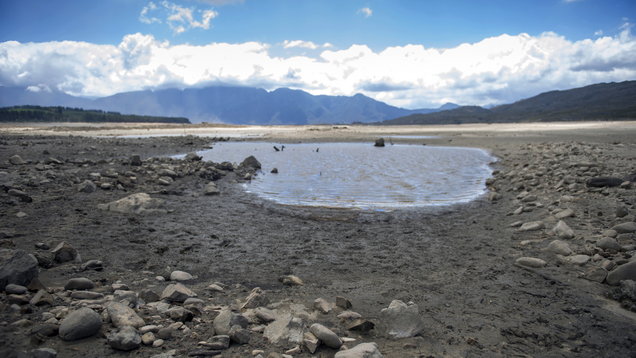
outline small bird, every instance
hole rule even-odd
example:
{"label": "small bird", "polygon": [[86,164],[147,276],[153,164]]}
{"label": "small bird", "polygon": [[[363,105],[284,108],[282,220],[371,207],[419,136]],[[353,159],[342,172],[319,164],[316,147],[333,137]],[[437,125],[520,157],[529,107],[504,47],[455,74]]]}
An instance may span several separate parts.
{"label": "small bird", "polygon": [[285,147],[283,144],[281,147],[281,151],[284,151]]}
{"label": "small bird", "polygon": [[319,148],[318,149],[317,147],[316,152],[319,152]]}
{"label": "small bird", "polygon": [[277,146],[273,146],[274,150],[277,152],[281,151],[280,150]]}

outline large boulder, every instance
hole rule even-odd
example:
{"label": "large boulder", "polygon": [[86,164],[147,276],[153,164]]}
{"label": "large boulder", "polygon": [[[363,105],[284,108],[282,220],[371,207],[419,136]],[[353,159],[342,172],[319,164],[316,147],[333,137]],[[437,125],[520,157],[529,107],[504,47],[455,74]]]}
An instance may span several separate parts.
{"label": "large boulder", "polygon": [[611,285],[618,285],[621,281],[625,280],[629,280],[636,281],[636,261],[632,261],[625,264],[619,266],[612,271],[607,275],[606,282]]}
{"label": "large boulder", "polygon": [[407,304],[399,300],[394,300],[390,303],[389,307],[381,310],[382,323],[386,328],[386,333],[393,338],[406,338],[418,335],[423,329],[424,325],[419,315],[418,305],[411,303]]}
{"label": "large boulder", "polygon": [[153,198],[149,195],[145,193],[137,193],[109,203],[97,205],[99,209],[104,210],[121,213],[132,214],[142,214],[163,213],[168,212],[163,208],[164,200]]}
{"label": "large boulder", "polygon": [[23,286],[28,286],[31,281],[38,276],[38,260],[32,255],[22,250],[0,249],[0,291],[4,290],[8,284],[15,284]]}
{"label": "large boulder", "polygon": [[340,351],[335,354],[334,358],[383,358],[383,356],[378,349],[377,344],[373,342],[368,343],[362,343],[350,349]]}
{"label": "large boulder", "polygon": [[89,308],[84,307],[68,314],[62,321],[59,328],[59,334],[60,338],[66,341],[72,341],[95,335],[100,330],[102,323],[101,319],[98,313]]}

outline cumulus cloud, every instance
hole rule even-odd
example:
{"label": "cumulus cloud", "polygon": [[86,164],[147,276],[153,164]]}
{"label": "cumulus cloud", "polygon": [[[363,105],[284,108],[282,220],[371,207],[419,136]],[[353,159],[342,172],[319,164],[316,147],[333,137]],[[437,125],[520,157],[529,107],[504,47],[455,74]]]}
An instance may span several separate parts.
{"label": "cumulus cloud", "polygon": [[314,50],[321,48],[329,48],[334,46],[328,42],[321,45],[310,41],[294,40],[285,40],[282,45],[284,46],[282,47],[286,49],[293,48],[302,48]]}
{"label": "cumulus cloud", "polygon": [[631,26],[625,26],[619,34],[572,42],[557,34],[549,32],[536,36],[525,34],[496,36],[473,43],[465,43],[453,48],[428,48],[419,44],[389,47],[377,52],[365,45],[354,45],[344,49],[327,48],[308,41],[287,41],[287,46],[316,47],[315,55],[274,55],[270,44],[256,42],[234,43],[214,43],[198,46],[185,44],[176,45],[139,33],[125,36],[119,45],[100,45],[76,41],[30,43],[8,42],[0,43],[0,84],[57,90],[75,95],[103,96],[125,91],[154,88],[204,86],[213,83],[222,83],[263,87],[270,90],[279,87],[299,88],[314,94],[347,95],[362,93],[394,105],[412,108],[435,106],[448,102],[482,105],[508,103],[549,90],[573,88],[593,83],[636,79],[636,42],[631,33]]}
{"label": "cumulus cloud", "polygon": [[367,7],[365,7],[358,10],[358,13],[363,15],[363,16],[368,18],[368,17],[372,16],[373,12],[371,8]]}
{"label": "cumulus cloud", "polygon": [[[211,24],[211,20],[218,16],[218,12],[210,9],[202,10],[190,7],[184,7],[165,0],[158,5],[152,1],[142,8],[138,19],[143,23],[149,24],[156,23],[161,23],[165,22],[175,34],[179,34],[191,29],[198,28],[206,30],[210,28]],[[166,19],[163,22],[158,16]]]}

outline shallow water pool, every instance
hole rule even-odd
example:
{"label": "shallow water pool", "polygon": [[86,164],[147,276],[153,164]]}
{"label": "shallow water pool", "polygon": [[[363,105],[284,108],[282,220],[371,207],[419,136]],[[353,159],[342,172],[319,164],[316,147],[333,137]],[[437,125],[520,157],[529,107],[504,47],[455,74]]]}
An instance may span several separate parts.
{"label": "shallow water pool", "polygon": [[[211,160],[216,162],[227,161],[239,163],[249,155],[254,155],[262,164],[262,171],[251,182],[243,185],[247,191],[281,204],[382,210],[399,208],[449,205],[473,200],[485,192],[485,180],[493,173],[488,164],[496,159],[482,149],[397,144],[384,147],[376,147],[368,143],[319,143],[285,144],[283,150],[277,152],[273,146],[283,149],[281,144],[262,142],[225,142],[215,144],[213,149],[201,152],[205,160]],[[269,173],[274,168],[278,168],[278,174]]]}

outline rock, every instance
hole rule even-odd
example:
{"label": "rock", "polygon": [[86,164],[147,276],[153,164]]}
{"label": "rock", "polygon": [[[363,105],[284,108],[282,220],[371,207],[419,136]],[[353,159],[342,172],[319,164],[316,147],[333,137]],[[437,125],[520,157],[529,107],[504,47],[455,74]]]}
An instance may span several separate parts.
{"label": "rock", "polygon": [[344,310],[348,310],[352,308],[352,306],[351,302],[347,299],[341,296],[336,296],[335,303],[336,306],[343,309]]}
{"label": "rock", "polygon": [[269,303],[269,299],[265,295],[264,291],[260,288],[256,286],[250,293],[243,304],[240,306],[241,310],[246,309],[255,308],[265,306]]}
{"label": "rock", "polygon": [[275,321],[269,324],[264,330],[263,335],[271,344],[279,344],[285,346],[292,346],[300,344],[303,340],[303,337],[305,325],[302,319],[295,317],[287,313],[278,316]]}
{"label": "rock", "polygon": [[179,282],[192,280],[194,277],[190,274],[186,272],[182,271],[173,271],[170,275],[170,280],[173,281],[177,281]]}
{"label": "rock", "polygon": [[152,198],[147,193],[137,193],[109,203],[97,205],[99,209],[114,212],[130,214],[162,214],[168,212],[163,208],[164,200]]}
{"label": "rock", "polygon": [[38,277],[38,261],[34,256],[22,250],[0,249],[0,290],[4,290],[8,284],[15,284],[24,286],[28,286],[33,279]]}
{"label": "rock", "polygon": [[72,278],[68,281],[67,282],[64,287],[65,290],[89,290],[94,288],[95,284],[89,279],[84,277],[79,277],[81,278]]}
{"label": "rock", "polygon": [[59,263],[63,263],[75,260],[78,256],[77,250],[64,241],[60,243],[51,251],[54,256],[54,260]]}
{"label": "rock", "polygon": [[161,300],[166,299],[171,302],[184,302],[188,298],[197,297],[196,293],[195,293],[181,283],[173,284],[167,286],[162,293]]}
{"label": "rock", "polygon": [[562,255],[564,256],[568,256],[573,253],[572,252],[567,242],[559,240],[554,240],[548,245],[547,250],[556,254]]}
{"label": "rock", "polygon": [[113,325],[116,327],[132,326],[133,327],[140,327],[145,325],[145,321],[140,317],[137,314],[134,310],[126,305],[119,302],[113,302],[106,305],[107,310]]}
{"label": "rock", "polygon": [[255,171],[261,169],[261,164],[254,156],[250,156],[246,158],[245,158],[241,164],[240,163],[239,168],[244,169]]}
{"label": "rock", "polygon": [[278,174],[279,172],[277,168],[274,168],[269,172],[273,174]]}
{"label": "rock", "polygon": [[619,288],[621,296],[625,297],[633,301],[636,301],[636,281],[630,280],[621,280],[620,283]]}
{"label": "rock", "polygon": [[239,326],[242,328],[247,328],[249,324],[248,319],[242,315],[235,313],[228,309],[223,309],[213,321],[213,325],[216,333],[222,335],[229,335],[230,331],[233,326]]}
{"label": "rock", "polygon": [[315,335],[310,332],[305,332],[303,338],[303,343],[304,345],[311,354],[314,354],[320,344],[319,340]]}
{"label": "rock", "polygon": [[59,334],[60,338],[66,341],[72,341],[95,335],[100,330],[102,323],[99,314],[89,308],[84,307],[70,313],[62,321],[59,328]]}
{"label": "rock", "polygon": [[544,228],[544,223],[541,221],[532,221],[534,222],[529,222],[522,224],[518,231],[520,231],[524,232],[529,231],[535,231],[540,230]]}
{"label": "rock", "polygon": [[136,306],[136,305],[138,301],[138,297],[136,292],[128,290],[119,289],[114,291],[114,297],[115,301],[119,302],[124,303],[129,306]]}
{"label": "rock", "polygon": [[172,307],[165,312],[168,317],[174,321],[181,322],[186,322],[191,321],[194,317],[194,313],[188,310],[183,307]]}
{"label": "rock", "polygon": [[590,256],[586,255],[574,255],[567,258],[570,263],[577,265],[585,265],[590,260]]}
{"label": "rock", "polygon": [[596,246],[604,250],[609,251],[618,251],[622,250],[622,246],[618,243],[616,239],[608,237],[604,237],[597,241]]}
{"label": "rock", "polygon": [[622,218],[628,215],[629,213],[628,209],[624,206],[620,205],[622,206],[618,206],[615,211],[615,214],[617,218]]}
{"label": "rock", "polygon": [[374,328],[375,324],[372,322],[365,319],[359,318],[354,320],[346,326],[346,329],[351,331],[368,332]]}
{"label": "rock", "polygon": [[204,195],[216,195],[220,194],[220,191],[217,186],[214,182],[209,182],[205,187],[204,191]]}
{"label": "rock", "polygon": [[167,186],[172,184],[174,181],[174,179],[172,177],[168,176],[162,176],[157,179],[157,183],[161,185]]}
{"label": "rock", "polygon": [[334,358],[383,358],[383,356],[378,349],[377,344],[373,342],[368,343],[362,343],[350,349],[340,351],[335,354]]}
{"label": "rock", "polygon": [[556,219],[562,220],[562,219],[575,216],[574,215],[574,211],[573,210],[568,208],[568,209],[563,210],[555,214]]}
{"label": "rock", "polygon": [[92,193],[96,191],[97,187],[93,181],[89,180],[85,180],[85,181],[79,184],[78,187],[78,192],[87,193]]}
{"label": "rock", "polygon": [[84,271],[91,270],[98,271],[102,271],[103,269],[103,262],[99,260],[89,260],[81,265],[81,270]]}
{"label": "rock", "polygon": [[632,233],[636,232],[636,222],[624,222],[626,223],[619,224],[611,228],[615,231],[619,234],[626,233]]}
{"label": "rock", "polygon": [[583,275],[582,277],[588,280],[601,283],[606,279],[608,272],[604,269],[600,267],[592,267],[586,271]]}
{"label": "rock", "polygon": [[163,327],[165,328],[160,328],[157,333],[157,335],[160,339],[167,340],[172,338],[173,334],[173,329],[169,327]]}
{"label": "rock", "polygon": [[188,352],[188,356],[191,357],[211,357],[216,356],[222,354],[222,351],[213,350],[197,349]]}
{"label": "rock", "polygon": [[374,146],[377,147],[383,147],[385,146],[385,142],[384,138],[379,138],[375,140]]}
{"label": "rock", "polygon": [[555,235],[561,239],[571,239],[575,236],[573,231],[564,221],[560,220],[557,224],[552,230],[551,232]]}
{"label": "rock", "polygon": [[358,319],[363,317],[359,314],[359,313],[351,311],[345,311],[337,315],[337,317],[342,321],[352,321]]}
{"label": "rock", "polygon": [[112,348],[117,350],[124,351],[130,351],[139,348],[141,344],[141,338],[139,334],[135,328],[130,326],[125,326],[120,328],[116,331],[107,337],[108,343]]}
{"label": "rock", "polygon": [[209,348],[215,350],[224,350],[229,348],[230,344],[230,337],[227,335],[216,335],[211,338],[206,345]]}
{"label": "rock", "polygon": [[140,291],[139,296],[144,302],[149,303],[156,302],[160,300],[160,296],[157,293],[150,289],[142,289],[144,290]]}
{"label": "rock", "polygon": [[202,160],[202,156],[200,156],[197,154],[193,152],[190,152],[189,154],[188,152],[184,158],[184,160],[189,161],[200,161]]}
{"label": "rock", "polygon": [[140,155],[132,155],[130,158],[129,162],[131,166],[140,166],[143,164],[141,159]]}
{"label": "rock", "polygon": [[304,282],[298,277],[294,275],[287,275],[279,278],[279,281],[288,286],[300,286],[304,285]]}
{"label": "rock", "polygon": [[34,306],[41,306],[47,304],[49,305],[53,305],[54,301],[54,300],[53,296],[43,289],[41,289],[30,299],[30,304]]}
{"label": "rock", "polygon": [[16,189],[9,189],[7,193],[8,195],[16,197],[21,201],[24,202],[29,203],[33,201],[32,197],[27,194],[26,192]]}
{"label": "rock", "polygon": [[629,280],[636,281],[636,261],[631,261],[617,267],[613,270],[608,273],[606,280],[607,283],[611,285],[617,285],[623,280]]}
{"label": "rock", "polygon": [[322,298],[318,298],[314,301],[313,305],[314,309],[324,314],[330,313],[332,309],[332,305],[324,299]]}
{"label": "rock", "polygon": [[9,159],[9,163],[13,165],[22,165],[28,163],[18,155],[17,154],[12,156]]}
{"label": "rock", "polygon": [[315,323],[311,325],[309,330],[313,334],[328,347],[335,349],[339,349],[342,345],[341,339],[331,330],[323,325]]}
{"label": "rock", "polygon": [[622,182],[623,184],[623,179],[615,177],[594,177],[596,178],[591,178],[587,180],[586,185],[589,187],[618,187]]}
{"label": "rock", "polygon": [[274,311],[264,307],[259,307],[254,310],[254,312],[256,317],[257,317],[260,322],[267,323],[274,321],[276,319]]}
{"label": "rock", "polygon": [[387,334],[393,338],[406,338],[415,336],[421,332],[423,328],[423,323],[419,315],[418,305],[411,303],[407,304],[399,300],[393,300],[388,307],[381,310],[382,323],[386,326]]}
{"label": "rock", "polygon": [[229,335],[232,341],[240,345],[249,343],[251,337],[250,335],[250,331],[238,325],[233,325],[229,331]]}
{"label": "rock", "polygon": [[543,260],[538,258],[528,257],[520,257],[514,262],[518,265],[519,265],[532,268],[540,268],[546,266],[546,262]]}
{"label": "rock", "polygon": [[141,340],[144,345],[148,345],[149,346],[153,344],[156,339],[156,338],[153,332],[146,332],[141,336]]}
{"label": "rock", "polygon": [[31,351],[31,358],[56,358],[57,356],[57,351],[51,348],[39,348]]}
{"label": "rock", "polygon": [[8,294],[17,294],[19,295],[27,293],[28,289],[24,286],[15,284],[7,284],[5,288],[5,292]]}
{"label": "rock", "polygon": [[90,300],[101,299],[105,296],[102,293],[90,291],[75,291],[71,293],[71,298],[76,299],[86,299]]}

